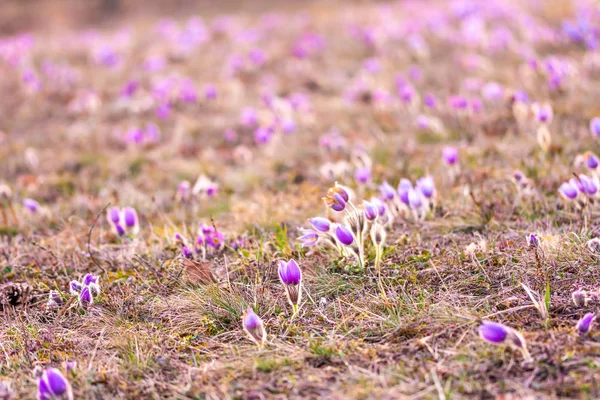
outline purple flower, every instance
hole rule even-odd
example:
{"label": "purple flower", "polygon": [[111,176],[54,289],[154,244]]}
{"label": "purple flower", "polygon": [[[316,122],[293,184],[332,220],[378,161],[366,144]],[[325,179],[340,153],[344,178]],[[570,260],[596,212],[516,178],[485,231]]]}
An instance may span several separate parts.
{"label": "purple flower", "polygon": [[127,207],[122,210],[123,215],[123,219],[126,229],[130,230],[134,230],[138,229],[138,218],[136,210],[132,207]]}
{"label": "purple flower", "polygon": [[245,313],[242,319],[243,330],[247,333],[251,340],[255,342],[259,346],[265,345],[266,337],[266,332],[262,321],[254,311],[249,307]]}
{"label": "purple flower", "polygon": [[375,220],[378,216],[378,209],[373,203],[366,201],[363,202],[364,208],[364,214],[366,219],[370,221],[371,221]]}
{"label": "purple flower", "polygon": [[503,87],[499,83],[495,82],[490,82],[482,87],[481,92],[483,97],[487,99],[494,100],[499,100],[503,98],[504,92]]}
{"label": "purple flower", "polygon": [[585,175],[581,174],[580,176],[579,174],[579,179],[583,188],[583,192],[589,196],[595,195],[598,190],[598,187],[596,183],[595,183],[593,179]]}
{"label": "purple flower", "polygon": [[576,326],[576,331],[581,335],[587,335],[591,330],[593,323],[596,319],[596,315],[593,313],[586,313],[578,322]]}
{"label": "purple flower", "polygon": [[431,176],[427,176],[422,178],[417,181],[417,187],[426,198],[431,198],[433,195],[435,191],[435,185],[433,180]]}
{"label": "purple flower", "polygon": [[139,86],[139,82],[134,80],[128,82],[127,83],[123,88],[121,91],[121,95],[125,97],[130,97],[134,95],[137,90]]}
{"label": "purple flower", "polygon": [[260,126],[254,131],[254,138],[257,144],[265,144],[269,142],[271,138],[271,132],[269,128]]}
{"label": "purple flower", "polygon": [[256,126],[258,122],[258,116],[256,110],[253,108],[248,107],[242,110],[241,119],[242,124],[250,128]]}
{"label": "purple flower", "polygon": [[349,200],[349,196],[346,190],[336,183],[334,187],[330,188],[327,193],[327,196],[323,197],[325,204],[333,210],[339,212],[343,211],[346,207],[346,204]]}
{"label": "purple flower", "polygon": [[539,240],[537,236],[537,235],[532,233],[527,236],[527,242],[529,246],[534,248],[539,246]]}
{"label": "purple flower", "polygon": [[23,198],[23,206],[29,210],[30,212],[35,213],[38,211],[40,206],[38,202],[35,200],[29,198],[25,198],[24,200]]}
{"label": "purple flower", "polygon": [[386,211],[386,208],[385,203],[378,198],[376,197],[371,197],[370,201],[377,209],[379,217],[385,215]]}
{"label": "purple flower", "polygon": [[420,190],[418,189],[410,189],[408,193],[408,202],[410,207],[414,209],[420,209],[423,205],[423,196]]}
{"label": "purple flower", "polygon": [[457,163],[458,159],[458,150],[456,147],[452,147],[448,146],[443,149],[443,158],[445,162],[449,165],[453,165]]}
{"label": "purple flower", "polygon": [[126,232],[124,228],[123,228],[121,224],[116,224],[114,227],[115,230],[118,236],[124,236]]}
{"label": "purple flower", "polygon": [[193,258],[193,254],[192,252],[187,246],[183,245],[181,248],[182,253],[184,257],[188,259],[192,259]]}
{"label": "purple flower", "polygon": [[426,94],[424,97],[424,104],[428,107],[432,109],[435,109],[437,105],[437,102],[435,98],[432,94]]}
{"label": "purple flower", "polygon": [[600,117],[595,117],[591,119],[590,124],[590,129],[591,133],[595,136],[600,136]]}
{"label": "purple flower", "polygon": [[479,328],[479,334],[481,338],[488,342],[495,344],[500,344],[504,343],[509,335],[509,328],[501,324],[493,322],[488,321],[484,321]]}
{"label": "purple flower", "polygon": [[328,219],[320,217],[316,217],[309,220],[314,229],[320,232],[329,232],[331,226],[331,222]]}
{"label": "purple flower", "polygon": [[112,207],[107,210],[108,218],[108,219],[111,224],[118,224],[120,220],[120,211],[118,207]]}
{"label": "purple flower", "polygon": [[82,281],[83,285],[88,286],[91,284],[98,284],[99,282],[99,276],[96,276],[92,274],[89,273],[85,275]]}
{"label": "purple flower", "polygon": [[468,101],[465,97],[461,96],[453,96],[449,98],[449,105],[456,110],[465,110],[468,106]]}
{"label": "purple flower", "polygon": [[541,104],[535,102],[532,106],[532,110],[535,118],[538,122],[544,123],[548,123],[548,124],[552,121],[553,117],[553,111],[551,105],[547,103]]}
{"label": "purple flower", "polygon": [[286,263],[286,262],[282,260],[279,261],[279,267],[278,271],[281,282],[285,285],[300,285],[301,281],[302,275],[301,271],[297,263],[293,258]]}
{"label": "purple flower", "polygon": [[211,247],[216,248],[220,248],[223,244],[224,240],[224,236],[223,233],[218,231],[215,231],[205,236],[206,244]]}
{"label": "purple flower", "polygon": [[284,118],[280,123],[281,129],[283,133],[288,134],[292,134],[296,132],[297,128],[296,122],[291,118]]}
{"label": "purple flower", "polygon": [[165,119],[169,117],[171,113],[171,106],[168,101],[167,103],[166,101],[160,104],[156,109],[156,113],[157,117],[161,119]]}
{"label": "purple flower", "polygon": [[93,304],[93,298],[91,290],[89,286],[84,286],[80,293],[78,298],[80,303],[83,307],[86,307],[92,304]]}
{"label": "purple flower", "polygon": [[316,232],[309,229],[307,229],[302,231],[303,235],[298,238],[298,239],[301,243],[302,248],[303,247],[311,247],[315,245],[318,241],[319,237],[317,233]]}
{"label": "purple flower", "polygon": [[216,99],[217,95],[217,90],[214,84],[207,84],[204,88],[204,93],[205,99],[209,100],[213,100]]}
{"label": "purple flower", "polygon": [[371,172],[370,168],[366,167],[361,167],[356,169],[354,177],[357,182],[363,184],[367,183],[371,178]]}
{"label": "purple flower", "polygon": [[73,396],[71,386],[67,380],[57,368],[48,368],[38,380],[38,396],[39,400],[48,400],[65,399],[72,400]]}
{"label": "purple flower", "polygon": [[559,188],[558,190],[561,195],[566,199],[568,200],[572,200],[576,198],[578,194],[578,192],[577,187],[573,185],[569,182],[563,182]]}
{"label": "purple flower", "polygon": [[395,196],[396,192],[392,186],[386,181],[385,181],[379,188],[382,195],[384,199],[389,200],[393,200]]}
{"label": "purple flower", "polygon": [[595,169],[598,167],[599,163],[598,159],[594,154],[588,153],[587,153],[585,159],[586,157],[586,164],[589,169]]}
{"label": "purple flower", "polygon": [[413,188],[412,182],[406,178],[402,178],[399,183],[397,191],[400,199],[404,204],[409,205],[409,193]]}
{"label": "purple flower", "polygon": [[354,236],[350,230],[345,226],[341,224],[337,224],[334,232],[339,242],[346,246],[347,246],[351,245],[354,241]]}

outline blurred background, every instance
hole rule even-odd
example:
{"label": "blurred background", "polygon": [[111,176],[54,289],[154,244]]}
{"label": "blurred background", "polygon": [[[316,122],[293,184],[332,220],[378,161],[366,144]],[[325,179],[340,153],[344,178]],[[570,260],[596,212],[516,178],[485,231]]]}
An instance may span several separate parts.
{"label": "blurred background", "polygon": [[80,28],[87,26],[109,26],[125,18],[131,21],[149,17],[166,16],[174,17],[183,16],[188,16],[192,13],[208,17],[213,14],[230,13],[252,13],[265,12],[271,9],[295,11],[301,11],[313,7],[329,7],[333,5],[344,3],[366,3],[374,1],[362,0],[288,0],[283,1],[271,0],[118,0],[1,0],[0,11],[0,35],[7,35],[25,31],[37,31]]}

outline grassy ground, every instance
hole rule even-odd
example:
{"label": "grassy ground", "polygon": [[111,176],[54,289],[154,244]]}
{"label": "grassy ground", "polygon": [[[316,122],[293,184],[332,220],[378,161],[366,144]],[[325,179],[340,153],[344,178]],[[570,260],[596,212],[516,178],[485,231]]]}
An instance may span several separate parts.
{"label": "grassy ground", "polygon": [[[262,399],[267,398],[600,398],[600,337],[597,332],[579,338],[573,328],[584,313],[598,310],[595,300],[582,309],[572,304],[571,293],[581,287],[593,293],[599,284],[598,257],[585,243],[597,234],[598,211],[591,205],[581,212],[563,201],[556,189],[583,168],[573,164],[578,154],[599,149],[588,128],[589,119],[600,113],[597,71],[584,62],[591,52],[562,38],[535,41],[526,32],[532,25],[560,33],[561,19],[573,15],[575,8],[571,2],[491,2],[482,8],[488,34],[496,26],[506,26],[518,39],[507,48],[493,51],[486,45],[465,43],[450,1],[400,5],[312,3],[303,14],[281,9],[282,25],[267,32],[252,46],[219,34],[184,58],[177,57],[168,41],[153,29],[158,18],[123,18],[110,23],[130,30],[127,44],[118,48],[114,28],[99,28],[97,39],[82,40],[84,28],[34,33],[35,43],[15,65],[0,56],[0,176],[13,192],[4,202],[0,231],[0,280],[5,283],[28,283],[33,289],[29,305],[3,308],[0,374],[19,399],[35,398],[38,373],[53,365],[64,372],[68,361],[77,364],[67,375],[76,398]],[[381,297],[370,251],[366,271],[358,271],[355,260],[322,246],[303,250],[296,239],[311,216],[328,215],[321,198],[334,182],[320,173],[323,163],[347,161],[351,168],[334,179],[354,189],[360,200],[377,193],[380,182],[433,175],[439,204],[424,222],[398,217],[389,229],[381,271],[386,297]],[[532,101],[549,101],[554,109],[550,149],[541,149],[534,132],[517,124],[508,99],[485,101],[482,112],[464,116],[447,106],[447,97],[464,92],[467,77],[499,82],[507,89],[525,89]],[[268,88],[281,97],[303,92],[310,100],[311,110],[295,114],[298,128],[293,136],[277,133],[268,144],[255,144],[252,130],[239,124],[241,109],[250,106],[269,114],[260,97]],[[157,118],[150,88],[155,78],[174,75],[190,77],[201,94],[196,104],[175,102],[167,119]],[[200,222],[214,226],[228,238],[245,238],[242,249],[223,248],[186,262],[172,236],[178,231],[192,238]],[[518,352],[481,341],[476,331],[482,319],[500,322],[521,331],[534,361],[526,364]],[[295,258],[303,269],[305,294],[300,312],[293,318],[277,274],[277,260]],[[413,85],[419,94],[434,93],[440,105],[435,110],[400,104],[395,93],[394,75],[408,76],[410,66],[417,66],[424,76]],[[528,71],[522,49],[541,62],[551,56],[564,57],[574,68],[558,90],[549,90],[543,73]],[[105,209],[114,206],[135,206],[140,217],[140,234],[130,238],[117,238],[106,219]],[[86,310],[69,298],[69,282],[90,272],[100,276],[101,293]],[[194,181],[202,173],[219,183],[218,196],[181,202],[175,196],[181,180]],[[322,33],[327,48],[309,59],[299,60],[288,55],[295,38],[305,31]],[[227,76],[227,56],[254,46],[266,50],[267,63]],[[242,331],[241,318],[248,305],[264,320],[269,342],[259,350]],[[155,122],[163,135],[158,143],[145,147],[126,143],[116,132]],[[373,182],[359,186],[352,177],[355,148],[361,148],[373,161]],[[124,60],[115,69],[94,63],[89,50],[100,43],[112,45]],[[48,61],[75,70],[72,84],[42,75],[42,65]],[[375,27],[379,40],[375,49],[350,36],[350,24]],[[348,145],[335,152],[324,151],[318,139],[333,128],[340,130]],[[460,148],[460,172],[451,179],[441,151],[448,144]],[[533,180],[532,195],[521,197],[510,180],[517,169]],[[417,114],[433,115],[443,123],[443,133],[416,128]],[[436,33],[419,26],[418,21],[434,21],[436,12],[448,18],[447,30]],[[167,67],[154,73],[141,67],[149,55],[165,55]],[[265,26],[257,13],[236,15],[233,26]],[[422,29],[429,55],[410,47],[410,31]],[[26,67],[35,68],[43,85],[34,91],[21,78]],[[142,88],[130,99],[120,96],[121,88],[131,79],[139,79]],[[348,89],[356,86],[360,76],[368,87],[350,104],[343,99]],[[66,303],[53,311],[46,307],[49,290],[59,290]],[[388,105],[376,102],[369,89],[387,89],[396,100]],[[361,65],[372,56],[382,61],[382,72],[367,74]],[[219,91],[215,102],[202,99],[202,86],[212,81]],[[515,8],[504,17],[484,12],[491,3]],[[530,288],[548,308],[547,316],[535,307],[523,286]],[[36,199],[42,208],[33,214],[21,205],[23,197]],[[531,232],[541,236],[540,248],[530,248],[524,238]],[[237,130],[238,140],[232,144],[222,138],[227,127]]]}

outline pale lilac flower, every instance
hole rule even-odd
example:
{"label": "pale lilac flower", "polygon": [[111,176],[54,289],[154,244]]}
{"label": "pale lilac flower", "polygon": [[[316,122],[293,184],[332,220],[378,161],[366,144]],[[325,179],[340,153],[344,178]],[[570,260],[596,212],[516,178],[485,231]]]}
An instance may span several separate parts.
{"label": "pale lilac flower", "polygon": [[36,213],[39,209],[40,207],[39,203],[35,200],[29,198],[25,198],[24,200],[23,198],[23,206],[28,209],[31,213]]}
{"label": "pale lilac flower", "polygon": [[600,136],[600,117],[595,117],[591,119],[590,124],[590,130],[593,136]]}
{"label": "pale lilac flower", "polygon": [[410,189],[408,192],[408,202],[410,207],[416,210],[419,210],[423,205],[424,201],[423,196],[420,190],[418,189]]}
{"label": "pale lilac flower", "polygon": [[553,111],[551,105],[548,103],[539,104],[541,103],[534,103],[531,107],[535,119],[539,122],[549,124],[552,122],[553,116]]}
{"label": "pale lilac flower", "polygon": [[253,342],[259,346],[263,346],[266,340],[267,335],[264,326],[263,322],[257,314],[256,314],[249,306],[242,319],[243,328]]}
{"label": "pale lilac flower", "polygon": [[580,308],[586,306],[588,300],[586,291],[582,289],[578,289],[573,292],[572,293],[572,300],[575,306],[580,307]]}
{"label": "pale lilac flower", "polygon": [[302,248],[303,247],[310,247],[314,246],[318,242],[319,238],[318,234],[314,231],[309,229],[305,229],[301,231],[303,235],[298,238],[298,239],[301,243]]}
{"label": "pale lilac flower", "polygon": [[43,372],[42,376],[38,379],[38,400],[57,400],[61,399],[66,400],[72,400],[73,396],[71,387],[68,381],[57,368],[49,368]]}
{"label": "pale lilac flower", "polygon": [[328,219],[320,217],[316,217],[309,220],[314,229],[320,232],[329,232],[331,227],[331,223]]}
{"label": "pale lilac flower", "polygon": [[389,200],[393,200],[396,194],[396,192],[392,186],[386,181],[384,182],[383,182],[379,189],[384,199]]}
{"label": "pale lilac flower", "polygon": [[204,93],[205,99],[209,100],[213,100],[217,98],[217,90],[214,84],[207,84],[204,88]]}
{"label": "pale lilac flower", "polygon": [[528,246],[534,248],[539,247],[540,241],[539,243],[539,239],[537,235],[532,233],[526,236]]}
{"label": "pale lilac flower", "polygon": [[363,184],[368,183],[371,179],[371,169],[368,167],[360,167],[355,170],[355,178],[356,182]]}
{"label": "pale lilac flower", "polygon": [[422,178],[417,181],[416,185],[417,187],[426,198],[431,198],[433,195],[435,191],[435,185],[433,180],[431,176],[427,176]]}
{"label": "pale lilac flower", "polygon": [[559,192],[564,198],[568,200],[572,200],[576,198],[578,194],[578,191],[577,186],[573,185],[569,182],[563,182],[559,188],[558,190]]}
{"label": "pale lilac flower", "polygon": [[93,304],[93,296],[90,287],[86,286],[84,286],[79,294],[78,298],[79,302],[83,307],[87,307]]}
{"label": "pale lilac flower", "polygon": [[445,162],[449,165],[453,165],[457,163],[458,159],[458,149],[455,147],[453,147],[448,146],[443,149],[443,158]]}

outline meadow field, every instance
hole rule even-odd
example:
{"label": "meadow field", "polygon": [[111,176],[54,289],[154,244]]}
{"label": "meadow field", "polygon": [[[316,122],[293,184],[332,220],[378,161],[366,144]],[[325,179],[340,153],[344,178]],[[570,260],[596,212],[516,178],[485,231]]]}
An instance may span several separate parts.
{"label": "meadow field", "polygon": [[600,399],[600,335],[594,323],[600,304],[600,2],[592,0],[404,0],[389,2],[359,1],[137,1],[3,0],[0,17],[0,399]]}

